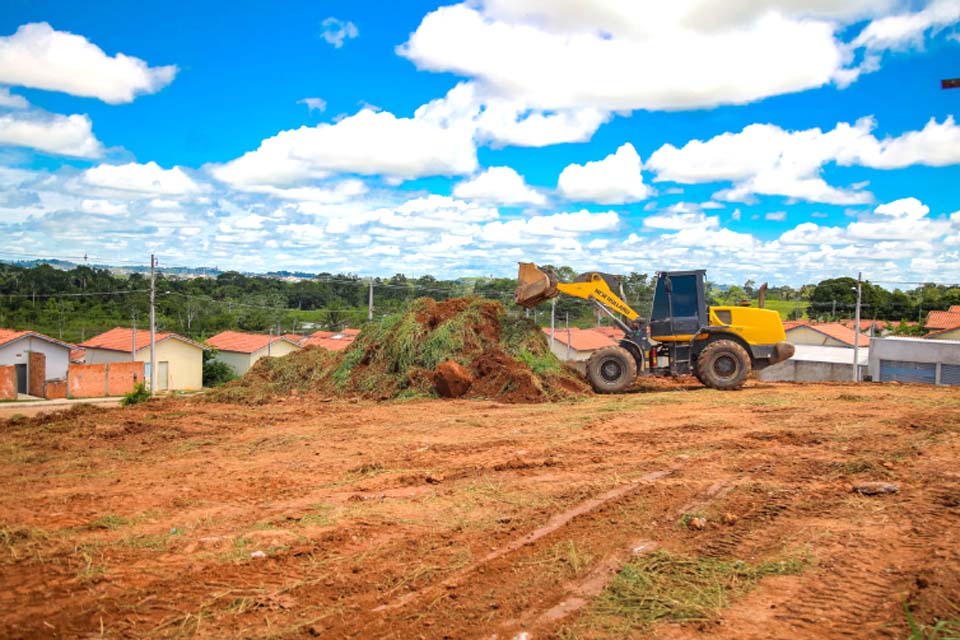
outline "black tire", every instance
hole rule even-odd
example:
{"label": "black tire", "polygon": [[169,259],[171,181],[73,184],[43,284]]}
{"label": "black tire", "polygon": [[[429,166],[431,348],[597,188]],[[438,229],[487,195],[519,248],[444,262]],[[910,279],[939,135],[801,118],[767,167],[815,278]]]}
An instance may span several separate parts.
{"label": "black tire", "polygon": [[632,354],[622,347],[616,346],[610,346],[595,351],[587,361],[587,377],[594,390],[598,393],[618,393],[633,385],[637,376],[637,368],[636,361]]}
{"label": "black tire", "polygon": [[739,344],[731,340],[718,340],[708,344],[698,356],[696,362],[696,376],[705,386],[720,390],[734,390],[742,387],[751,371],[751,359],[746,350]]}

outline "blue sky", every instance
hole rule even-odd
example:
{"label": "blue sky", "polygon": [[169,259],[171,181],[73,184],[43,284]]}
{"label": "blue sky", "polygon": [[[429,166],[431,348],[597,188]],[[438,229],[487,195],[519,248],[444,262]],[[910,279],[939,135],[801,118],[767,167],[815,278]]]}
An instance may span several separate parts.
{"label": "blue sky", "polygon": [[289,269],[381,275],[513,275],[519,259],[618,272],[705,267],[714,281],[798,284],[861,271],[871,281],[955,281],[960,260],[960,90],[941,91],[939,79],[960,76],[960,0],[903,3],[896,0],[682,0],[668,5],[620,0],[479,0],[458,4],[359,2],[243,3],[77,3],[12,0],[0,16],[0,228],[3,258],[83,256],[109,263],[143,263],[152,251],[163,264],[263,271]]}

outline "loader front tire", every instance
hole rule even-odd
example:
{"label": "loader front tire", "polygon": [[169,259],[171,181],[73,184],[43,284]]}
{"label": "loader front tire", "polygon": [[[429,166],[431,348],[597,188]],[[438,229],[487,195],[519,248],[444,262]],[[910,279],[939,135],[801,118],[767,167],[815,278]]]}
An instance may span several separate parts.
{"label": "loader front tire", "polygon": [[707,345],[699,354],[696,361],[696,376],[705,386],[720,390],[733,390],[741,388],[751,372],[751,363],[750,356],[740,344],[731,340],[717,340]]}
{"label": "loader front tire", "polygon": [[595,351],[587,361],[587,377],[594,390],[598,393],[617,393],[623,391],[633,385],[637,376],[637,367],[635,358],[624,348],[617,346],[610,346]]}

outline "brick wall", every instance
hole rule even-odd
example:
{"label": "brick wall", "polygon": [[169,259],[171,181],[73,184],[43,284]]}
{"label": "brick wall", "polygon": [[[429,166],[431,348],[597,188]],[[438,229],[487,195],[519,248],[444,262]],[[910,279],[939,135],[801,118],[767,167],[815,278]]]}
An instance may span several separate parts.
{"label": "brick wall", "polygon": [[68,371],[68,395],[73,398],[81,398],[104,397],[106,393],[106,380],[107,364],[70,364]]}
{"label": "brick wall", "polygon": [[0,366],[0,400],[15,400],[17,397],[17,386],[16,371],[15,366]]}
{"label": "brick wall", "polygon": [[137,383],[144,381],[144,362],[115,362],[107,364],[87,364],[83,365],[73,364],[69,365],[66,390],[70,398],[88,398],[110,396],[120,396],[132,391]]}
{"label": "brick wall", "polygon": [[67,397],[67,380],[52,380],[46,382],[45,389],[45,397],[48,399],[59,399]]}
{"label": "brick wall", "polygon": [[117,362],[108,364],[107,379],[107,386],[108,390],[107,395],[112,396],[118,396],[123,395],[132,391],[137,383],[144,381],[144,373],[145,367],[143,362]]}
{"label": "brick wall", "polygon": [[31,351],[28,354],[28,369],[29,373],[27,393],[32,396],[39,397],[44,397],[44,385],[46,377],[46,357],[44,353]]}

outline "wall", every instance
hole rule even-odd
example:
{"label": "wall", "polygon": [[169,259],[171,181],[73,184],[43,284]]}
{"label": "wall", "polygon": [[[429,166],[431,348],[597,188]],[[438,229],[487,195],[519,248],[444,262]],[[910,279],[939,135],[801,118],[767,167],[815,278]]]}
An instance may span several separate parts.
{"label": "wall", "polygon": [[[99,364],[117,362],[127,362],[133,360],[133,355],[129,352],[108,350],[92,348],[87,348],[87,352],[85,360],[85,364]],[[149,361],[149,351],[147,359]]]}
{"label": "wall", "polygon": [[120,396],[132,391],[137,383],[144,383],[144,363],[140,362],[124,362],[122,363],[110,363],[107,367],[107,395],[112,396]]}
{"label": "wall", "polygon": [[935,335],[926,337],[926,339],[931,340],[945,340],[960,341],[960,327],[947,331],[942,332]]}
{"label": "wall", "polygon": [[37,397],[44,397],[44,384],[46,377],[46,358],[44,354],[39,352],[28,352],[28,394]]}
{"label": "wall", "polygon": [[[555,337],[552,349],[553,354],[559,359],[563,361],[573,362],[586,361],[592,355],[593,351],[579,351],[570,347],[569,352],[566,344],[558,339],[560,331]],[[549,346],[549,334],[546,338]]]}
{"label": "wall", "polygon": [[936,363],[936,379],[941,380],[941,364],[960,366],[960,341],[940,340],[933,340],[918,338],[890,338],[877,338],[871,341],[869,364],[870,375],[874,381],[883,381],[880,374],[880,360],[911,362],[916,363]]}
{"label": "wall", "polygon": [[222,362],[231,367],[238,376],[243,376],[252,364],[251,354],[223,351],[218,351],[213,360]]}
{"label": "wall", "polygon": [[[764,368],[757,373],[758,378],[765,381],[808,382],[822,382],[826,381],[849,382],[853,380],[852,358],[850,363],[823,362],[795,360],[789,360]],[[861,366],[861,380],[866,376],[867,367]]]}
{"label": "wall", "polygon": [[16,368],[12,365],[2,365],[0,368],[0,400],[16,400],[18,396],[16,380]]}
{"label": "wall", "polygon": [[[156,363],[168,362],[168,390],[192,391],[202,389],[202,356],[203,352],[200,348],[173,338],[169,338],[156,344]],[[138,351],[136,360],[140,362],[150,362],[150,352],[149,347]],[[159,366],[157,370],[159,375]]]}
{"label": "wall", "polygon": [[69,397],[76,398],[104,397],[106,393],[106,364],[71,364],[68,371],[67,385]]}
{"label": "wall", "polygon": [[801,325],[787,332],[786,337],[789,342],[796,345],[812,345],[853,348],[844,343],[812,329],[807,326]]}
{"label": "wall", "polygon": [[67,397],[67,380],[52,380],[45,383],[45,398],[50,399],[62,399]]}
{"label": "wall", "polygon": [[[124,363],[71,364],[69,368],[66,389],[67,394],[72,398],[90,398],[110,396],[120,396],[133,391],[135,384],[144,380],[144,366],[142,362],[122,362]],[[57,393],[58,389],[55,383],[48,383],[48,392]]]}

